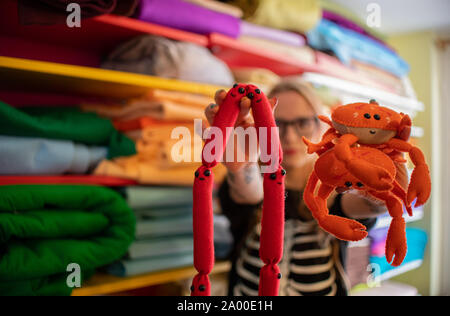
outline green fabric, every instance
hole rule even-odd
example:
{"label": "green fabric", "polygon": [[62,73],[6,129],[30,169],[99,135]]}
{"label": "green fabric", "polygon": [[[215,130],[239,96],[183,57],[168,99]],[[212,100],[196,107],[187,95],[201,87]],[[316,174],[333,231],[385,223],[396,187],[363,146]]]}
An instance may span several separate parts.
{"label": "green fabric", "polygon": [[88,145],[106,146],[109,148],[108,155],[109,159],[120,156],[127,156],[136,154],[136,150],[134,142],[130,139],[116,130],[110,120],[102,118],[94,113],[86,113],[81,111],[77,108],[67,107],[62,108],[36,107],[21,108],[20,110],[10,106],[0,101],[0,134],[12,136],[37,137],[44,138],[66,140],[70,140]]}
{"label": "green fabric", "polygon": [[70,263],[79,263],[84,278],[89,277],[96,268],[112,263],[123,256],[134,239],[136,221],[133,213],[124,200],[119,194],[108,188],[96,186],[66,185],[15,185],[11,186],[0,186],[0,295],[69,295],[73,289],[67,287],[66,280],[70,273],[65,270]]}

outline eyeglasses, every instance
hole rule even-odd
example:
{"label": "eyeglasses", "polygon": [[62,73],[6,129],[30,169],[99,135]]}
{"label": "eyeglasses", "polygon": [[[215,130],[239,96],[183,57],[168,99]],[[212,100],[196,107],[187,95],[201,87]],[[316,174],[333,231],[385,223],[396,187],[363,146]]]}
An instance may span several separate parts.
{"label": "eyeglasses", "polygon": [[287,129],[291,124],[293,126],[295,131],[299,137],[304,136],[308,136],[312,134],[316,125],[318,125],[319,121],[317,117],[313,116],[314,117],[304,117],[298,118],[294,120],[286,120],[276,119],[276,124],[279,128],[280,138],[284,138],[287,133]]}

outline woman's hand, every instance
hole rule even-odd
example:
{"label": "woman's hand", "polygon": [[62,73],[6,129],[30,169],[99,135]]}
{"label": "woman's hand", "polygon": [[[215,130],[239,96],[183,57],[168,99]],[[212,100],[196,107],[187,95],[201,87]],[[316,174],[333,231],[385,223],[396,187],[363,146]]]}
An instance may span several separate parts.
{"label": "woman's hand", "polygon": [[[253,164],[258,161],[258,151],[251,153],[249,144],[245,144],[245,148],[239,147],[237,140],[234,143],[234,156],[232,161],[227,161],[225,153],[224,152],[223,163],[229,171],[234,172],[241,169],[250,164]],[[254,119],[250,112],[251,106],[251,101],[248,97],[243,97],[240,104],[240,111],[234,127],[242,127],[244,130],[249,127],[254,127]],[[227,94],[225,90],[218,90],[215,95],[215,104],[210,104],[205,110],[205,115],[210,125],[212,125],[216,115]],[[274,111],[277,101],[276,98],[269,100]],[[242,154],[245,156],[245,161],[236,161]]]}

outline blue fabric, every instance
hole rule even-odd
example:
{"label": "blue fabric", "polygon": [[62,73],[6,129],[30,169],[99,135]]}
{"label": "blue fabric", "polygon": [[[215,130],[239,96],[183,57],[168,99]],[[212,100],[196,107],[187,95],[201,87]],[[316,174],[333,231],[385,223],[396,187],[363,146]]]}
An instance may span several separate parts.
{"label": "blue fabric", "polygon": [[409,71],[409,65],[396,54],[385,47],[376,41],[368,37],[348,29],[343,28],[332,22],[322,19],[316,28],[307,33],[308,43],[314,48],[320,50],[331,50],[345,65],[350,65],[352,59],[370,64],[387,71],[397,76],[401,77],[407,75]]}
{"label": "blue fabric", "polygon": [[6,136],[0,135],[0,174],[7,175],[57,174],[72,173],[80,174],[85,173],[92,169],[102,160],[106,158],[108,151],[106,147],[92,147],[68,141],[24,137]]}

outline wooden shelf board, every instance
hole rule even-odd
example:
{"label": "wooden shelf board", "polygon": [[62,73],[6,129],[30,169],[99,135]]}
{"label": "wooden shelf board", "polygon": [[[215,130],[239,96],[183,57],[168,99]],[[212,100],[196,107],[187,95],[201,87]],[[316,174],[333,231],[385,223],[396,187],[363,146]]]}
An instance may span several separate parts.
{"label": "wooden shelf board", "polygon": [[95,185],[109,186],[113,187],[118,186],[128,186],[137,185],[137,181],[126,179],[106,176],[86,175],[64,175],[60,176],[0,176],[0,185],[20,185],[43,184],[72,184]]}
{"label": "wooden shelf board", "polygon": [[[85,296],[104,295],[161,284],[187,279],[194,277],[197,272],[193,266],[174,269],[129,277],[120,277],[104,274],[96,274],[82,287],[73,291],[72,296]],[[227,272],[231,267],[231,263],[227,261],[218,261],[215,265],[211,273],[212,274]]]}
{"label": "wooden shelf board", "polygon": [[216,91],[224,87],[181,81],[177,80],[109,70],[39,61],[17,58],[0,56],[0,82],[3,89],[16,89],[46,92],[47,91],[55,91],[61,93],[78,93],[76,94],[115,98],[125,98],[138,97],[145,93],[150,89],[155,88],[167,90],[173,90],[206,95],[213,96]]}

